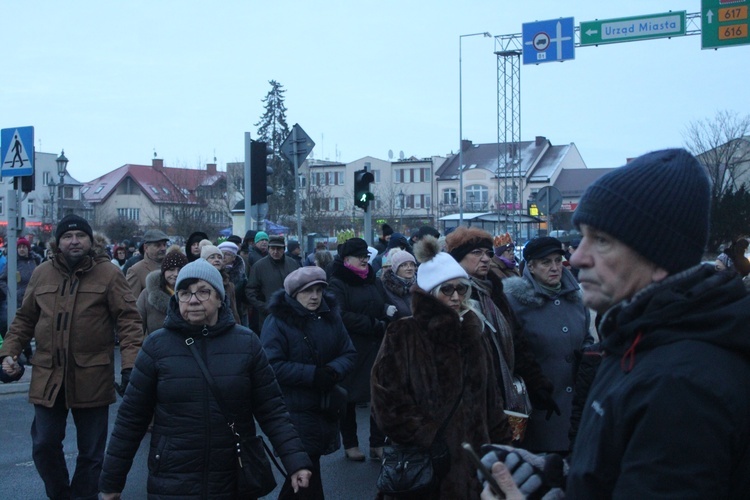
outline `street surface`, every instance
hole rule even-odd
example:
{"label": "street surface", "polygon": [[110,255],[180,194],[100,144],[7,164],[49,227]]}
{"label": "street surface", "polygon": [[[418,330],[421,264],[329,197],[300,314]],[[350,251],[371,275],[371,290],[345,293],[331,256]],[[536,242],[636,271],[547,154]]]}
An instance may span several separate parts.
{"label": "street surface", "polygon": [[[9,384],[0,384],[0,474],[2,478],[3,492],[0,497],[21,500],[42,500],[46,498],[43,484],[32,462],[30,429],[34,414],[33,405],[28,403],[27,392],[32,368],[28,368],[22,380]],[[364,462],[350,462],[345,459],[343,448],[331,455],[322,457],[321,462],[325,496],[332,500],[371,499],[377,494],[375,483],[379,470],[379,463],[371,460]],[[147,460],[149,433],[141,444],[128,477],[123,496],[125,500],[146,498]],[[76,432],[72,416],[69,414],[66,435],[63,445],[69,473],[73,473],[76,457]],[[357,408],[360,448],[368,455],[367,432],[369,424],[369,408]],[[109,427],[113,427],[121,398],[110,407]],[[280,489],[281,479],[274,467],[279,487],[265,498],[276,498]],[[119,372],[119,350],[116,363]]]}

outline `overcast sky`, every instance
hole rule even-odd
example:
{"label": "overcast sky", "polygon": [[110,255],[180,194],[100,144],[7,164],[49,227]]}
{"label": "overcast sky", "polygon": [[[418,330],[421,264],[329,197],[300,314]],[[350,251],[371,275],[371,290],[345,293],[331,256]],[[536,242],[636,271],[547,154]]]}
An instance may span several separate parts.
{"label": "overcast sky", "polygon": [[[254,0],[42,1],[3,2],[3,76],[0,85],[0,128],[34,125],[37,150],[58,153],[64,147],[71,175],[84,182],[127,163],[149,164],[155,150],[168,166],[198,168],[216,157],[221,170],[227,162],[242,161],[244,132],[255,134],[271,78],[285,86],[288,124],[299,123],[317,144],[312,157],[349,162],[368,155],[387,160],[389,151],[422,158],[457,151],[459,140],[459,35],[487,31],[494,35],[521,33],[522,23],[572,16],[576,22],[660,13],[671,10],[700,11],[700,0],[631,0],[627,2],[499,0],[259,1]],[[712,117],[720,110],[750,114],[747,85],[750,80],[750,45],[702,51],[700,35],[577,48],[574,60],[521,67],[521,139],[545,136],[555,145],[575,143],[589,168],[620,166],[626,159],[654,149],[685,145],[684,130],[693,121]],[[497,141],[497,67],[494,38],[463,37],[463,136],[479,144]]]}

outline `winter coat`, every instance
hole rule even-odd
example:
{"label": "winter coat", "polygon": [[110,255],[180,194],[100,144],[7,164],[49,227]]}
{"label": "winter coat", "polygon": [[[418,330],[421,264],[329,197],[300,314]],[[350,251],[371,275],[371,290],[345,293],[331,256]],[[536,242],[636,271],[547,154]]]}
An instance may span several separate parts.
{"label": "winter coat", "polygon": [[135,300],[121,271],[110,263],[106,254],[96,255],[92,250],[72,271],[61,253],[39,265],[32,274],[22,306],[18,310],[0,351],[0,356],[17,356],[35,338],[36,348],[29,392],[29,402],[47,407],[53,406],[60,390],[64,386],[66,407],[71,408],[87,408],[108,405],[115,402],[114,377],[114,333],[116,328],[120,341],[121,369],[131,368],[143,341],[141,320],[135,305]]}
{"label": "winter coat", "polygon": [[478,499],[482,488],[476,477],[476,471],[461,446],[462,441],[469,442],[477,450],[487,442],[508,444],[511,437],[499,388],[492,380],[492,357],[482,337],[482,322],[472,311],[465,312],[462,320],[456,312],[421,290],[415,290],[413,297],[414,316],[393,322],[389,326],[372,371],[372,413],[380,429],[395,443],[429,447],[462,391],[461,401],[443,433],[444,440],[450,450],[451,464],[450,471],[441,479],[439,499]]}
{"label": "winter coat", "polygon": [[411,316],[411,299],[412,295],[411,288],[415,282],[415,278],[411,280],[411,285],[406,284],[404,279],[397,276],[390,267],[384,271],[381,278],[386,297],[386,303],[396,306],[397,310],[396,314],[392,319],[399,319],[403,317]]}
{"label": "winter coat", "polygon": [[312,466],[289,417],[280,389],[257,336],[246,328],[235,324],[226,299],[220,309],[217,323],[212,326],[198,326],[187,323],[180,315],[178,302],[174,296],[170,301],[165,327],[148,336],[137,359],[108,444],[99,485],[102,492],[119,492],[123,490],[128,470],[153,417],[153,428],[149,442],[147,491],[150,499],[230,499],[247,497],[236,490],[236,469],[235,440],[203,374],[186,343],[186,339],[192,338],[209,371],[215,380],[240,435],[247,438],[256,435],[255,418],[289,473]]}
{"label": "winter coat", "polygon": [[306,309],[296,300],[281,290],[274,294],[269,302],[269,313],[261,333],[261,342],[283,392],[284,399],[295,427],[299,433],[307,453],[313,456],[328,455],[340,447],[338,420],[324,417],[320,409],[321,391],[313,385],[315,370],[317,366],[327,366],[333,369],[340,380],[353,369],[356,353],[344,326],[333,296],[326,294],[316,313]]}
{"label": "winter coat", "polygon": [[161,270],[148,273],[146,280],[146,286],[137,299],[136,306],[142,319],[144,333],[147,335],[163,327],[171,295],[161,287]]}
{"label": "winter coat", "polygon": [[375,272],[369,266],[368,275],[364,280],[345,267],[341,258],[337,256],[332,265],[332,276],[329,281],[329,287],[341,309],[344,324],[357,352],[357,358],[354,369],[341,383],[347,389],[350,402],[370,402],[370,374],[387,326],[385,312],[385,298],[381,282],[375,278]]}
{"label": "winter coat", "polygon": [[490,272],[494,273],[498,277],[501,279],[516,277],[520,277],[521,273],[518,265],[511,267],[498,257],[494,256],[490,261]]}
{"label": "winter coat", "polygon": [[575,366],[574,370],[575,374],[575,382],[571,412],[569,436],[571,451],[577,436],[581,421],[581,417],[586,406],[586,401],[592,384],[597,372],[602,359],[601,344],[597,342],[586,347],[576,354]]}
{"label": "winter coat", "polygon": [[275,292],[283,288],[283,282],[287,275],[301,266],[294,259],[289,259],[284,256],[278,261],[268,256],[256,262],[252,267],[245,291],[248,301],[255,309],[259,316],[259,325],[262,326],[268,313],[267,308],[267,302]]}
{"label": "winter coat", "polygon": [[137,298],[145,287],[146,281],[146,277],[149,273],[157,270],[161,270],[161,263],[155,261],[145,256],[141,260],[128,269],[126,273],[126,277],[127,281],[130,286],[134,296]]}
{"label": "winter coat", "polygon": [[[16,281],[16,297],[17,301],[16,308],[20,308],[22,303],[27,286],[34,270],[38,265],[35,259],[29,255],[28,257],[24,258],[19,256],[17,259],[17,273],[18,273]],[[7,282],[7,266],[0,271],[0,296],[7,298],[8,289]]]}
{"label": "winter coat", "polygon": [[268,255],[268,253],[263,253],[254,246],[251,246],[248,251],[248,255],[247,260],[249,266],[248,273],[249,273],[253,265]]}
{"label": "winter coat", "polygon": [[739,277],[730,272],[716,272],[711,265],[700,265],[652,284],[606,312],[600,324],[604,356],[590,392],[571,459],[566,491],[568,498],[746,498],[750,489],[750,383],[750,299]]}
{"label": "winter coat", "polygon": [[574,367],[575,353],[594,341],[589,334],[590,314],[582,302],[582,295],[577,282],[569,271],[563,267],[560,292],[554,295],[539,285],[527,265],[522,278],[508,278],[503,282],[504,290],[530,348],[545,375],[554,385],[553,398],[561,410],[561,416],[554,415],[547,421],[545,410],[535,410],[531,413],[522,447],[531,451],[540,452],[568,451],[569,447],[569,432],[574,383]]}
{"label": "winter coat", "polygon": [[247,283],[247,274],[245,261],[239,254],[235,259],[231,267],[225,268],[230,279],[233,284],[234,288],[235,305],[239,318],[247,320],[248,303],[245,291]]}

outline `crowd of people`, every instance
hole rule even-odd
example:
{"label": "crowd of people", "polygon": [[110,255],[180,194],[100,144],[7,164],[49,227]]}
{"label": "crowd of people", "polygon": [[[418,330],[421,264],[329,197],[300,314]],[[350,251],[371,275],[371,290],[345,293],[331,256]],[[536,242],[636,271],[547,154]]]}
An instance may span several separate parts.
{"label": "crowd of people", "polygon": [[[647,154],[597,180],[584,194],[572,219],[582,237],[564,242],[544,235],[526,242],[519,259],[510,234],[493,235],[477,227],[458,227],[443,236],[433,227],[421,227],[408,239],[385,223],[375,245],[355,236],[330,249],[320,243],[305,256],[299,243],[258,230],[214,241],[203,231],[192,232],[179,247],[162,230],[148,229],[138,243],[124,242],[108,246],[79,215],[68,215],[58,223],[51,256],[35,258],[28,240],[18,239],[17,311],[0,347],[3,382],[18,380],[29,360],[34,364],[28,397],[36,410],[31,428],[34,462],[50,498],[120,498],[139,444],[150,433],[148,492],[152,498],[246,498],[249,494],[238,473],[236,441],[261,429],[288,472],[278,498],[325,498],[320,458],[340,450],[347,461],[382,460],[389,445],[409,445],[430,451],[439,442],[449,453],[450,469],[414,498],[501,498],[463,449],[464,442],[479,450],[506,498],[743,498],[750,488],[750,343],[745,339],[750,301],[741,279],[749,270],[746,238],[736,239],[712,266],[701,263],[708,235],[708,179],[696,159],[681,149]],[[72,478],[66,468],[62,440],[69,411],[77,428],[78,457]],[[367,449],[359,442],[356,413],[361,407],[370,407]],[[124,397],[108,440],[108,409],[118,393]],[[120,384],[115,384],[113,350],[121,351]],[[7,271],[0,271],[0,294],[6,294]],[[37,352],[27,352],[34,338]]]}

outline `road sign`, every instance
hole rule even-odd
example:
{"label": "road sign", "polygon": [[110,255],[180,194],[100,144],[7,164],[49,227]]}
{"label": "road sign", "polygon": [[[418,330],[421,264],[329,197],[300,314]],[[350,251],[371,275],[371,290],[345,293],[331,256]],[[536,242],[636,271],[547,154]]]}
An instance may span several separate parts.
{"label": "road sign", "polygon": [[750,0],[701,0],[701,27],[702,49],[720,48],[729,46],[750,44],[750,21],[748,15]]}
{"label": "road sign", "polygon": [[535,202],[541,215],[547,215],[559,212],[562,204],[562,196],[560,190],[553,186],[544,186],[536,194]]}
{"label": "road sign", "polygon": [[0,130],[0,157],[3,163],[0,169],[0,177],[14,177],[33,176],[34,154],[33,146],[34,142],[34,130],[33,126],[27,126],[5,129]]}
{"label": "road sign", "polygon": [[[298,168],[302,164],[314,147],[315,143],[298,124],[295,124],[292,130],[282,144],[280,150],[281,153],[290,163]],[[295,156],[298,161],[295,166]]]}
{"label": "road sign", "polygon": [[523,58],[523,64],[537,64],[547,62],[561,61],[574,59],[575,51],[575,33],[574,17],[542,21],[531,22],[522,24]]}
{"label": "road sign", "polygon": [[686,16],[686,11],[677,11],[657,14],[580,22],[580,46],[633,41],[639,40],[677,36],[683,36],[687,33],[685,24]]}

